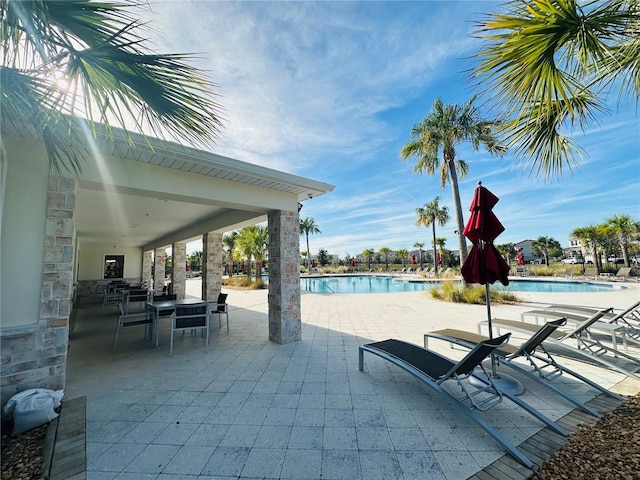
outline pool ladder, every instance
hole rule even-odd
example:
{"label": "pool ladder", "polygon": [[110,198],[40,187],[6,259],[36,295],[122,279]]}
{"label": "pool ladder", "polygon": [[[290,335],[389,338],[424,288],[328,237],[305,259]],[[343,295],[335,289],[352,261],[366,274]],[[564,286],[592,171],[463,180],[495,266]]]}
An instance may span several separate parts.
{"label": "pool ladder", "polygon": [[323,284],[324,284],[326,288],[331,292],[329,293],[335,293],[335,291],[325,282],[327,281],[321,280],[320,279],[322,285]]}

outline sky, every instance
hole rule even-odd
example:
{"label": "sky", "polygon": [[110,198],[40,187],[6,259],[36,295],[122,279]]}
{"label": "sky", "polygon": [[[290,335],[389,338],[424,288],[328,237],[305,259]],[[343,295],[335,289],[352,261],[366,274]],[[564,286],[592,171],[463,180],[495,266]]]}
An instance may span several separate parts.
{"label": "sky", "polygon": [[[402,162],[398,152],[410,139],[411,128],[428,114],[435,99],[441,97],[445,104],[463,104],[478,92],[467,78],[481,44],[471,33],[483,15],[499,11],[500,2],[472,1],[396,1],[250,2],[155,0],[151,4],[151,48],[161,53],[197,53],[195,65],[208,72],[224,109],[224,130],[212,152],[335,185],[334,192],[305,201],[299,216],[313,218],[321,233],[309,237],[311,255],[323,249],[342,258],[385,247],[412,251],[417,241],[431,249],[431,229],[416,225],[416,209],[439,197],[441,206],[448,206],[451,219],[444,227],[437,226],[437,236],[446,238],[446,249],[457,249],[454,206],[450,186],[440,189],[439,177],[413,173],[413,161]],[[466,223],[469,204],[478,181],[501,199],[493,210],[506,229],[494,243],[499,244],[549,236],[568,246],[571,231],[624,213],[640,219],[640,123],[635,100],[619,101],[616,89],[606,101],[610,108],[584,130],[575,130],[572,135],[587,154],[577,168],[558,179],[546,180],[531,175],[529,169],[510,153],[499,159],[462,143],[456,153],[469,164],[468,175],[459,182],[461,200]],[[306,250],[305,240],[301,237],[301,250]],[[492,114],[480,109],[487,119]]]}

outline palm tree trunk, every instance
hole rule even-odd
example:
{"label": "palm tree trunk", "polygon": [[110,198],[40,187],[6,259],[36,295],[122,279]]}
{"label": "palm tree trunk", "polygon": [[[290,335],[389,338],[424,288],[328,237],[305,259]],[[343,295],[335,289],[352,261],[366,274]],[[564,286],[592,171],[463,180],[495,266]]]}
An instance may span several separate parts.
{"label": "palm tree trunk", "polygon": [[306,233],[306,237],[307,255],[307,269],[309,273],[310,271],[310,267],[311,263],[310,256],[311,256],[309,248],[309,237],[308,233]]}
{"label": "palm tree trunk", "polygon": [[433,219],[432,227],[433,235],[433,242],[434,266],[435,270],[434,271],[437,276],[438,271],[437,262],[437,255],[436,236],[435,223],[435,219]]}
{"label": "palm tree trunk", "polygon": [[464,221],[462,211],[457,175],[457,174],[453,160],[448,160],[450,175],[450,180],[454,205],[456,213],[456,223],[457,229],[456,233],[458,238],[459,256],[460,268],[462,266],[467,256],[467,249],[466,240],[463,234],[464,226]]}

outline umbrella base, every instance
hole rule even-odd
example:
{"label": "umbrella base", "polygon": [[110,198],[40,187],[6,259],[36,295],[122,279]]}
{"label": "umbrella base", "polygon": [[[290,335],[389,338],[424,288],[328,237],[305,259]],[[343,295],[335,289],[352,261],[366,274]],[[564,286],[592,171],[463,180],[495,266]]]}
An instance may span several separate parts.
{"label": "umbrella base", "polygon": [[[502,373],[498,373],[494,376],[490,373],[492,382],[498,387],[498,389],[502,392],[513,395],[519,395],[523,394],[525,390],[523,385],[516,379],[508,375]],[[479,388],[487,385],[483,380],[484,374],[480,373],[475,373],[479,378],[475,378],[471,375],[468,379],[469,383]]]}

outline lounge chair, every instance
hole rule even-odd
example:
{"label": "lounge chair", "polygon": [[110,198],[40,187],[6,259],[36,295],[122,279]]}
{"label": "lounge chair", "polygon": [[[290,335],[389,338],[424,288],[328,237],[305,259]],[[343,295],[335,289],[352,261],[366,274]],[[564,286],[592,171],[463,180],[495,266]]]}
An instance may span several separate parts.
{"label": "lounge chair", "polygon": [[623,267],[618,270],[615,275],[609,277],[609,279],[614,280],[626,281],[625,280],[625,278],[630,279],[631,274],[631,270],[633,270],[629,267]]}
{"label": "lounge chair", "polygon": [[554,277],[563,277],[568,279],[573,277],[575,273],[575,271],[574,267],[568,267],[564,269],[564,273],[560,274],[555,274]]}
{"label": "lounge chair", "polygon": [[[610,324],[617,324],[625,327],[627,341],[640,345],[640,300],[625,309],[617,313],[613,313],[613,308],[603,309],[607,312],[602,316],[600,323],[604,322]],[[591,315],[601,309],[571,305],[557,304],[559,305],[551,305],[547,308],[561,312],[568,312],[579,315]]]}
{"label": "lounge chair", "polygon": [[[527,317],[533,317],[537,326],[539,324],[539,320],[542,319],[546,321],[555,319],[564,318],[570,323],[577,325],[589,320],[594,313],[590,315],[581,314],[574,312],[560,311],[549,308],[547,309],[540,309],[532,310],[521,313],[521,319],[524,323]],[[598,331],[611,336],[611,342],[615,356],[618,356],[617,336],[622,337],[624,353],[628,353],[627,330],[624,325],[609,323],[602,321],[596,321],[590,325],[584,334],[591,335],[592,331]]]}
{"label": "lounge chair", "polygon": [[[551,333],[544,342],[557,347],[562,351],[567,352],[620,373],[640,379],[640,375],[624,368],[603,357],[608,352],[614,352],[611,347],[606,346],[592,336],[584,335],[592,324],[601,319],[606,311],[599,311],[587,320],[567,331],[556,331]],[[503,329],[524,333],[528,335],[535,334],[539,327],[534,324],[524,322],[494,318],[491,323],[499,333]],[[630,355],[617,351],[618,356],[622,356],[634,364],[640,366],[640,360]],[[487,321],[478,322],[478,333],[481,334],[482,327],[488,325]],[[576,347],[568,344],[569,340],[574,340],[578,343]]]}
{"label": "lounge chair", "polygon": [[[533,468],[533,463],[508,440],[483,419],[475,410],[484,411],[500,403],[505,396],[533,415],[555,431],[563,435],[568,435],[566,431],[522,400],[511,394],[500,391],[482,365],[482,361],[498,348],[502,346],[508,341],[510,333],[497,338],[479,343],[461,360],[457,362],[430,350],[399,340],[391,339],[359,346],[359,371],[363,370],[363,357],[365,351],[377,355],[410,373],[447,399],[454,407],[482,428],[514,458],[528,468]],[[442,386],[448,380],[455,380],[464,394],[458,399]],[[477,388],[466,382],[471,375],[485,386]],[[485,374],[476,376],[474,372],[477,366]],[[482,398],[476,397],[482,394]]]}
{"label": "lounge chair", "polygon": [[[520,346],[514,346],[509,343],[496,348],[495,353],[501,363],[548,387],[582,410],[597,417],[601,417],[597,411],[584,404],[574,397],[556,387],[551,381],[565,374],[569,375],[587,384],[600,392],[617,399],[622,398],[578,373],[559,364],[542,344],[545,339],[559,327],[565,325],[566,319],[559,319],[543,325]],[[478,343],[489,340],[488,337],[470,332],[453,329],[444,329],[424,334],[424,345],[427,349],[429,338],[437,339],[468,348],[472,348]],[[519,359],[525,360],[533,367],[529,369],[515,361]]]}
{"label": "lounge chair", "polygon": [[598,271],[596,267],[586,267],[582,276],[588,279],[589,280],[592,276],[594,280],[598,280]]}

